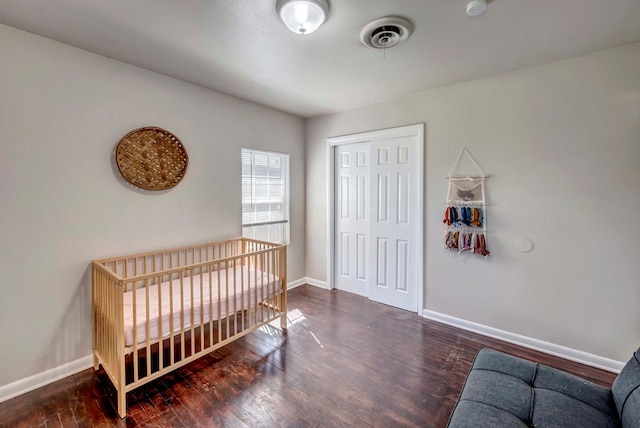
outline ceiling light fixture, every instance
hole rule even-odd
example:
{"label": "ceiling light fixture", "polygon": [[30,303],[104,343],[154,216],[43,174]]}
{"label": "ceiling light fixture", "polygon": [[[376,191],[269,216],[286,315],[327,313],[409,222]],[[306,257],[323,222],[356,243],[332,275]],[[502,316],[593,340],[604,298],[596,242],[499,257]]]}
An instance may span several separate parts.
{"label": "ceiling light fixture", "polygon": [[476,16],[481,14],[486,11],[487,7],[487,3],[486,0],[471,0],[467,5],[466,12],[468,16]]}
{"label": "ceiling light fixture", "polygon": [[302,35],[311,33],[315,31],[325,22],[330,10],[330,6],[327,0],[277,0],[276,5],[276,9],[283,23],[293,32]]}

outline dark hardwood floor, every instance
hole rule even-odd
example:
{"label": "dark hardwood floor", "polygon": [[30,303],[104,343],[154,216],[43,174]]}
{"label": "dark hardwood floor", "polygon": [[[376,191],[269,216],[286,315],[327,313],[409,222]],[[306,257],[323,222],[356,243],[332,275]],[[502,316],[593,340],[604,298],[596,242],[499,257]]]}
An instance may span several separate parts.
{"label": "dark hardwood floor", "polygon": [[116,416],[114,390],[104,374],[90,369],[37,390],[0,404],[0,427],[155,426],[162,427],[229,426],[233,427],[276,426],[407,426],[440,427],[445,426],[477,351],[484,347],[491,347],[571,372],[608,387],[615,378],[613,374],[430,321],[411,313],[373,302],[361,297],[338,291],[331,292],[304,285],[289,292],[290,326],[286,337],[276,328],[264,328],[128,394],[128,417],[122,420]]}

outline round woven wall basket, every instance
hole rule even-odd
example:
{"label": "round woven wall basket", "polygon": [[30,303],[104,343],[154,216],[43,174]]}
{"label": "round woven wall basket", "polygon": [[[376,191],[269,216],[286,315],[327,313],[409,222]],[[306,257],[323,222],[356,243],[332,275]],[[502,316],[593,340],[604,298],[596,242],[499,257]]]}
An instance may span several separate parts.
{"label": "round woven wall basket", "polygon": [[128,182],[138,187],[148,190],[164,190],[169,189],[177,185],[185,175],[188,164],[188,158],[185,148],[179,139],[169,131],[156,127],[143,127],[130,132],[119,141],[116,151],[116,163],[121,174]]}

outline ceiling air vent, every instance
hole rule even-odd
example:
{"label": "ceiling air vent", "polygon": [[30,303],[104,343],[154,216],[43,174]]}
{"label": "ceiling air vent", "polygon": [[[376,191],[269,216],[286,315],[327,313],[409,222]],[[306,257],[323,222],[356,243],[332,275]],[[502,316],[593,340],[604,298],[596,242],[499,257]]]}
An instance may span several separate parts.
{"label": "ceiling air vent", "polygon": [[412,29],[411,23],[407,19],[396,17],[384,17],[376,20],[366,25],[362,30],[360,34],[360,39],[365,46],[376,49],[388,49],[404,41],[410,36]]}

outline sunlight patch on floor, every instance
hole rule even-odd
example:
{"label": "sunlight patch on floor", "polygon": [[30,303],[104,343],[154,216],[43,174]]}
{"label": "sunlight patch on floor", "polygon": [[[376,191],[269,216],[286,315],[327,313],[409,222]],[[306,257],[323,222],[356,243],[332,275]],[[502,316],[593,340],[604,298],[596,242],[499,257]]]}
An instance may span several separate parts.
{"label": "sunlight patch on floor", "polygon": [[[307,319],[302,312],[298,309],[294,309],[287,312],[287,328],[298,323],[302,322]],[[280,332],[280,320],[279,318],[266,325],[259,328],[259,329],[264,332],[271,335],[275,334],[273,328],[276,328],[278,333]]]}
{"label": "sunlight patch on floor", "polygon": [[320,347],[320,348],[324,348],[324,346],[322,344],[316,336],[312,331],[309,331],[309,332],[313,337]]}

